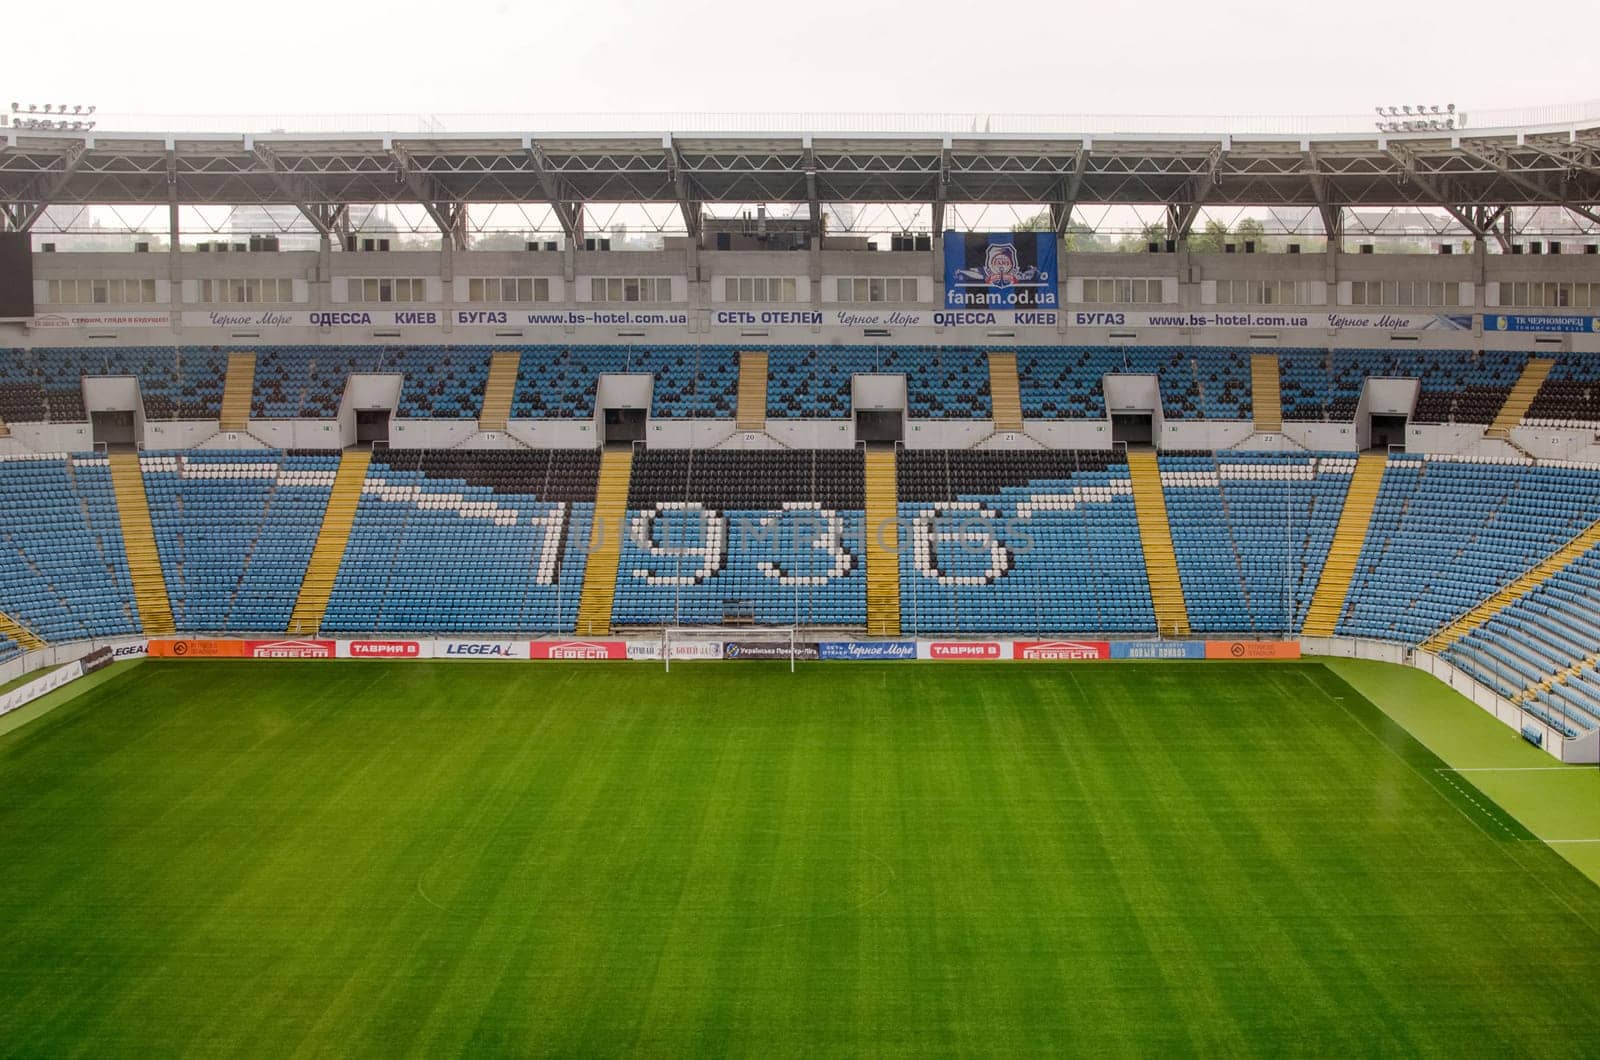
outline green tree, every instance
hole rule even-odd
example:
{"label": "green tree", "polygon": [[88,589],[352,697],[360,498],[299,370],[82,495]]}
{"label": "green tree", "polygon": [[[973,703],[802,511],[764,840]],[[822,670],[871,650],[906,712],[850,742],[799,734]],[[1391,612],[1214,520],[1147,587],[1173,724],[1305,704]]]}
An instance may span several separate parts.
{"label": "green tree", "polygon": [[1193,253],[1223,253],[1226,243],[1230,241],[1229,227],[1224,223],[1213,219],[1208,221],[1203,229],[1198,234],[1192,231],[1186,241],[1186,248]]}

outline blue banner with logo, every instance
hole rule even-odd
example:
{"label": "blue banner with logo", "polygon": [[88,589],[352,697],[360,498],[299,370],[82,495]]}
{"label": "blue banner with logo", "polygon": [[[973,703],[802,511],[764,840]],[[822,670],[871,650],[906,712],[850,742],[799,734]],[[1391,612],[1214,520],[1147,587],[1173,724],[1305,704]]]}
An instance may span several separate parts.
{"label": "blue banner with logo", "polygon": [[1600,317],[1558,314],[1509,314],[1491,315],[1485,314],[1484,331],[1564,333],[1600,333]]}
{"label": "blue banner with logo", "polygon": [[1135,641],[1133,642],[1112,642],[1110,646],[1112,659],[1206,659],[1205,641]]}
{"label": "blue banner with logo", "polygon": [[916,641],[875,641],[861,642],[851,641],[847,642],[823,642],[818,645],[818,655],[819,659],[886,660],[913,660],[917,658]]}
{"label": "blue banner with logo", "polygon": [[1056,236],[1052,233],[1030,232],[1008,233],[946,233],[944,237],[945,290],[944,305],[946,309],[1055,309],[1059,307]]}

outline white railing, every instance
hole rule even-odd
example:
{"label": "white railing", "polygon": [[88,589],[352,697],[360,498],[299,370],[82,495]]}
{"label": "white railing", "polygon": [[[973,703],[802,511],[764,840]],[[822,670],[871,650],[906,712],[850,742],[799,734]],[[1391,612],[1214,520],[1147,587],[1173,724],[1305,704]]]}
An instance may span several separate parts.
{"label": "white railing", "polygon": [[[95,114],[96,130],[213,134],[340,133],[453,134],[522,130],[543,133],[814,133],[950,135],[971,134],[1011,135],[1222,134],[1284,135],[1376,132],[1377,113],[1279,115],[1245,114],[1224,115],[1055,113],[1001,114],[970,112],[609,112],[497,113],[163,114],[103,111]],[[1518,108],[1461,108],[1457,115],[1464,127],[1475,129],[1513,128],[1600,121],[1600,98],[1577,102]]]}

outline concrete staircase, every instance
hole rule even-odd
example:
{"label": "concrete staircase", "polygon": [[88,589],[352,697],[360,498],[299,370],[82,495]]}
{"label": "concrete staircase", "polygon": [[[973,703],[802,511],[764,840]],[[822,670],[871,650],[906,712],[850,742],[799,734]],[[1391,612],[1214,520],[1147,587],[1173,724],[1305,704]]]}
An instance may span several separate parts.
{"label": "concrete staircase", "polygon": [[478,421],[479,429],[483,431],[504,431],[507,427],[520,366],[520,351],[502,351],[492,354],[489,377],[485,389],[483,404]]}
{"label": "concrete staircase", "polygon": [[1282,433],[1281,385],[1279,360],[1275,354],[1253,354],[1251,358],[1252,396],[1254,427],[1257,433]]}
{"label": "concrete staircase", "polygon": [[1302,630],[1304,635],[1324,637],[1333,635],[1354,577],[1359,556],[1366,539],[1387,459],[1383,453],[1365,453],[1360,455],[1345,500],[1338,525]]}
{"label": "concrete staircase", "polygon": [[603,452],[595,499],[590,543],[575,630],[581,636],[603,635],[610,632],[613,607],[631,472],[632,448],[607,449]]}
{"label": "concrete staircase", "polygon": [[1168,636],[1187,636],[1191,632],[1178,568],[1172,543],[1170,527],[1156,453],[1145,451],[1128,453],[1128,459],[1142,548],[1159,632]]}
{"label": "concrete staircase", "polygon": [[226,431],[243,431],[247,429],[252,406],[254,377],[257,357],[254,352],[233,352],[229,355],[220,415],[220,429]]}
{"label": "concrete staircase", "polygon": [[898,527],[898,500],[895,452],[891,449],[874,449],[865,452],[866,523],[867,631],[871,636],[898,636],[900,632],[900,581]]}
{"label": "concrete staircase", "polygon": [[289,632],[304,635],[314,634],[320,629],[351,532],[371,459],[370,450],[350,450],[342,455],[324,515],[289,623]]}
{"label": "concrete staircase", "polygon": [[153,531],[148,502],[137,453],[122,452],[109,455],[115,499],[136,602],[143,631],[148,635],[165,635],[175,633],[175,624]]}
{"label": "concrete staircase", "polygon": [[1529,358],[1518,380],[1513,386],[1501,410],[1485,433],[1488,437],[1508,439],[1512,428],[1520,424],[1554,365],[1554,360],[1547,358]]}
{"label": "concrete staircase", "polygon": [[1022,431],[1023,419],[1020,403],[1020,391],[1015,352],[992,352],[988,354],[990,387],[994,422],[996,431]]}
{"label": "concrete staircase", "polygon": [[1487,622],[1506,607],[1527,595],[1552,576],[1600,543],[1600,520],[1581,532],[1560,549],[1437,632],[1420,646],[1433,654],[1442,651]]}
{"label": "concrete staircase", "polygon": [[7,636],[25,650],[36,650],[44,646],[44,642],[35,634],[7,614],[0,612],[0,634]]}
{"label": "concrete staircase", "polygon": [[736,414],[736,428],[741,431],[764,431],[766,427],[768,379],[768,353],[759,351],[741,351]]}

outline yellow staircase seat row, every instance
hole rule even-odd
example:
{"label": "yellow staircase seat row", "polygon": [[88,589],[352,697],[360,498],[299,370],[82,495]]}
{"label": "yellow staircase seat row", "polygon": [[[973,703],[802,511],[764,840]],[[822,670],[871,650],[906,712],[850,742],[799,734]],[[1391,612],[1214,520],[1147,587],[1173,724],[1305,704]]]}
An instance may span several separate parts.
{"label": "yellow staircase seat row", "polygon": [[1383,453],[1364,453],[1359,456],[1330,549],[1310,605],[1302,632],[1307,636],[1332,637],[1342,612],[1345,600],[1355,576],[1357,563],[1367,535],[1387,460]]}
{"label": "yellow staircase seat row", "polygon": [[898,636],[900,632],[900,582],[898,524],[898,499],[895,452],[891,449],[874,449],[865,453],[866,523],[867,631],[873,636]]}
{"label": "yellow staircase seat row", "polygon": [[520,351],[501,351],[493,354],[482,407],[479,418],[479,429],[485,431],[504,431],[507,427],[520,367]]}
{"label": "yellow staircase seat row", "polygon": [[0,612],[0,634],[7,636],[25,650],[35,650],[44,646],[44,641],[19,622],[7,614]]}
{"label": "yellow staircase seat row", "polygon": [[1128,460],[1142,548],[1159,633],[1165,636],[1188,636],[1191,631],[1178,567],[1172,543],[1170,527],[1156,454],[1152,451],[1129,452]]}
{"label": "yellow staircase seat row", "polygon": [[1280,362],[1275,354],[1252,354],[1251,362],[1253,418],[1255,431],[1263,433],[1282,433],[1282,421]]}
{"label": "yellow staircase seat row", "polygon": [[736,414],[736,428],[742,431],[764,431],[767,425],[768,355],[765,351],[741,351],[740,358]]}
{"label": "yellow staircase seat row", "polygon": [[253,384],[257,358],[255,352],[230,352],[220,413],[220,428],[225,431],[242,431],[247,429],[253,401]]}
{"label": "yellow staircase seat row", "polygon": [[371,452],[366,450],[351,450],[343,453],[324,515],[290,619],[289,631],[302,636],[318,632],[325,615],[338,572],[347,546],[371,460]]}
{"label": "yellow staircase seat row", "polygon": [[632,447],[620,447],[603,451],[595,499],[590,543],[576,624],[576,633],[582,636],[602,635],[610,632],[621,546],[631,473]]}
{"label": "yellow staircase seat row", "polygon": [[1023,427],[1023,417],[1020,401],[1020,387],[1015,352],[991,352],[988,356],[992,413],[996,431],[1021,431]]}
{"label": "yellow staircase seat row", "polygon": [[134,452],[111,453],[109,458],[114,492],[135,598],[143,630],[148,635],[168,635],[176,631],[172,610],[153,530],[138,454]]}
{"label": "yellow staircase seat row", "polygon": [[1489,437],[1508,438],[1511,429],[1519,425],[1528,411],[1554,365],[1554,360],[1547,358],[1530,358],[1525,365],[1517,381],[1513,386],[1504,404],[1486,433]]}

